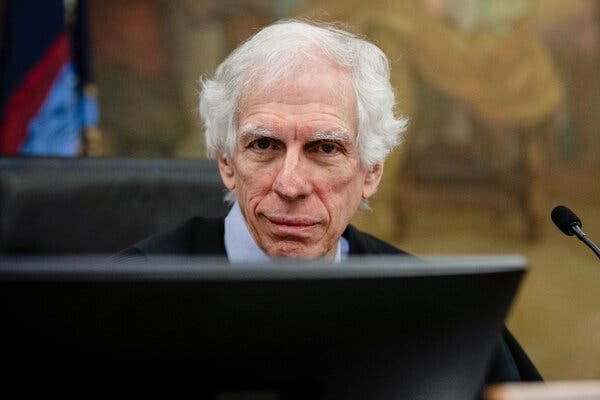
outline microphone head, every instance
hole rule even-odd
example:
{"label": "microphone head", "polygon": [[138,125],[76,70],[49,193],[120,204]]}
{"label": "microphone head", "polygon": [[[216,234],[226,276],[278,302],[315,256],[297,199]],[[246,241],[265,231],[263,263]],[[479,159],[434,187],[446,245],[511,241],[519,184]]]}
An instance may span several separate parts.
{"label": "microphone head", "polygon": [[579,218],[568,208],[564,206],[560,205],[552,209],[551,216],[552,220],[559,229],[565,234],[570,236],[574,235],[574,231],[572,230],[572,226],[576,225],[581,228],[582,224]]}

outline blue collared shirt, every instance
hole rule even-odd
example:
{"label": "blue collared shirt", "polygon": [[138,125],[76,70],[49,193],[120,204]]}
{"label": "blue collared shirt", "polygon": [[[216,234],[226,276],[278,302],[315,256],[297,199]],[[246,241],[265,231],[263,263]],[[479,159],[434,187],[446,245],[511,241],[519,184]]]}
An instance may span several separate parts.
{"label": "blue collared shirt", "polygon": [[[226,252],[228,259],[231,263],[254,262],[266,262],[270,261],[270,257],[264,253],[262,249],[257,245],[248,229],[238,203],[235,202],[225,219],[225,228],[224,239]],[[338,263],[347,258],[349,251],[349,242],[342,236],[338,242],[334,263]]]}

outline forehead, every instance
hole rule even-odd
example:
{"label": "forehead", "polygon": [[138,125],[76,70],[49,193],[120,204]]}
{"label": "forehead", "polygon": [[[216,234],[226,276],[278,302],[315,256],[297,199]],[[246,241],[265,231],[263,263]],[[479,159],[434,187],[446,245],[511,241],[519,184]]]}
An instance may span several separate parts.
{"label": "forehead", "polygon": [[260,126],[274,119],[280,119],[284,122],[291,117],[296,123],[324,123],[331,122],[344,125],[346,129],[355,131],[357,122],[357,103],[350,72],[326,62],[319,62],[291,69],[276,81],[270,81],[268,76],[262,76],[250,83],[242,92],[239,103],[238,122],[238,127],[248,123],[247,119]]}

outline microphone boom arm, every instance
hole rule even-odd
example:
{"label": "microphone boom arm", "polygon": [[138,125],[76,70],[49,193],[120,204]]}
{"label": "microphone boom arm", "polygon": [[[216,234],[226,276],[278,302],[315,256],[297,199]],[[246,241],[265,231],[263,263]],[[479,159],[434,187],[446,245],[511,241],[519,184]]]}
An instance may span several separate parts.
{"label": "microphone boom arm", "polygon": [[600,248],[588,238],[586,234],[582,231],[581,227],[577,224],[572,224],[570,228],[575,235],[590,248],[591,248],[594,253],[600,258]]}

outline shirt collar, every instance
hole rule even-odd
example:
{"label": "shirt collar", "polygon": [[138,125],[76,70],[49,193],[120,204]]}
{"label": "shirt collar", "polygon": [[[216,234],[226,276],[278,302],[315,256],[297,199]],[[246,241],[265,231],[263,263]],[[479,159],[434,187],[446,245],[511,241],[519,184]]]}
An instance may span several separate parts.
{"label": "shirt collar", "polygon": [[[228,259],[231,263],[256,262],[270,262],[270,257],[264,253],[256,243],[249,231],[238,203],[236,200],[225,219],[225,228],[224,239],[226,252]],[[338,242],[336,254],[334,262],[338,263],[347,258],[349,251],[349,245],[347,240],[342,237]]]}

